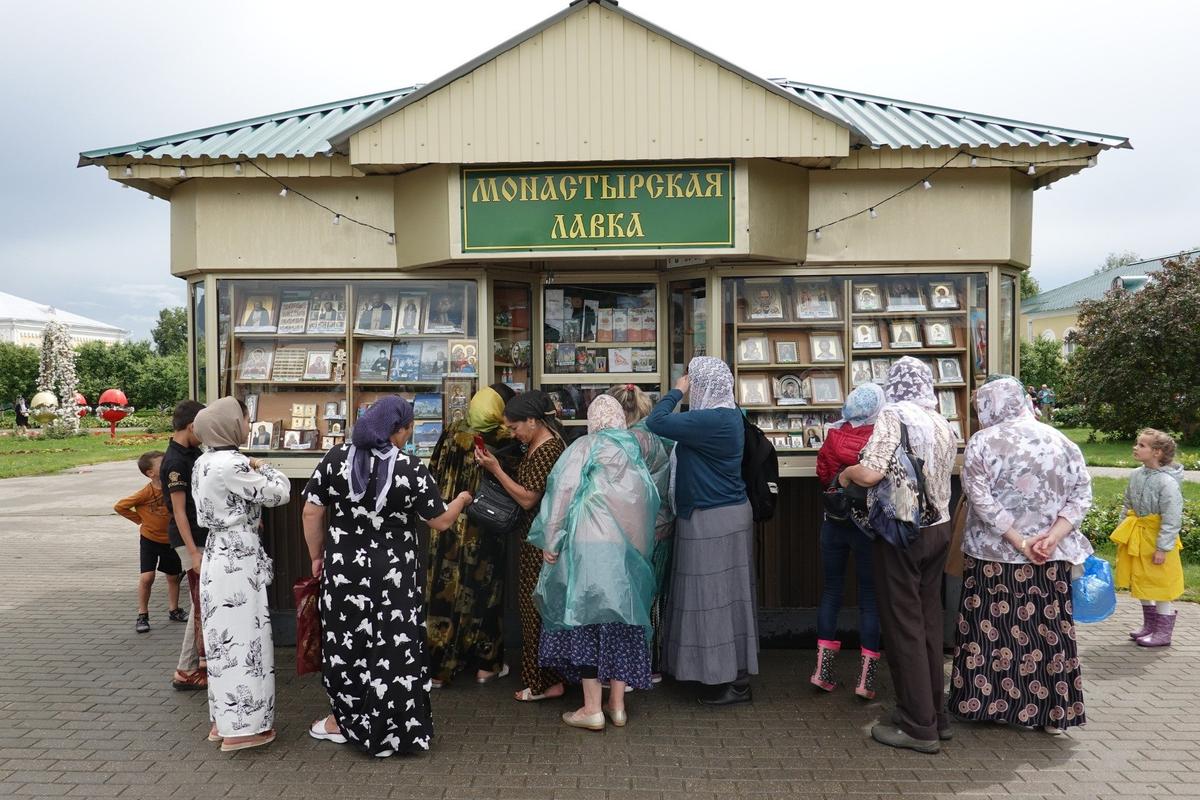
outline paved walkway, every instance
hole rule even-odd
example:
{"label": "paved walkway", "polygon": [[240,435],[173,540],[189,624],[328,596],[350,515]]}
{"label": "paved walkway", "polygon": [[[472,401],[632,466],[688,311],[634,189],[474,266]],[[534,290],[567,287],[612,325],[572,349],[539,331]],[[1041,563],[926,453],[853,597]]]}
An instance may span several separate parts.
{"label": "paved walkway", "polygon": [[[1134,468],[1088,466],[1088,469],[1093,477],[1110,477],[1114,478],[1127,479]],[[1200,471],[1194,470],[1184,470],[1183,475],[1184,481],[1195,482],[1200,482]]]}
{"label": "paved walkway", "polygon": [[[182,637],[179,625],[167,622],[162,586],[155,589],[150,635],[133,633],[137,546],[134,526],[107,512],[113,498],[140,485],[131,464],[116,463],[61,476],[0,481],[0,797],[236,798],[394,798],[579,800],[723,800],[727,798],[948,798],[957,796],[1108,799],[1200,797],[1200,671],[1200,607],[1184,607],[1176,647],[1166,651],[1142,651],[1125,640],[1137,609],[1127,602],[1108,623],[1080,628],[1090,724],[1061,738],[990,726],[956,725],[956,738],[937,756],[891,751],[867,740],[868,725],[890,708],[886,682],[879,702],[864,704],[845,691],[818,698],[806,686],[812,652],[765,651],[754,706],[714,711],[697,706],[687,688],[672,684],[629,697],[630,726],[598,734],[566,729],[557,719],[567,701],[519,705],[510,700],[512,678],[488,687],[461,685],[434,694],[436,734],[430,754],[380,761],[306,736],[306,724],[324,710],[316,676],[294,677],[292,650],[278,650],[278,741],[264,750],[224,755],[206,741],[205,697],[171,690],[167,682]],[[844,659],[839,677],[849,682],[853,665]]]}

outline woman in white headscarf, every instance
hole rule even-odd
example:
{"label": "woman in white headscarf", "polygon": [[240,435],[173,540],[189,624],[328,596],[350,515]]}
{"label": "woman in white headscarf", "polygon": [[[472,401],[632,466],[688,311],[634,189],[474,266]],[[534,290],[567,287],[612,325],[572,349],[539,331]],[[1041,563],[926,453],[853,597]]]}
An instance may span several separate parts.
{"label": "woman in white headscarf", "polygon": [[246,457],[238,447],[248,439],[249,423],[244,406],[233,397],[223,397],[197,413],[193,429],[207,451],[197,459],[191,476],[198,523],[209,531],[200,571],[200,602],[207,660],[209,712],[213,723],[208,740],[222,742],[221,750],[226,752],[269,744],[276,736],[273,728],[275,693],[272,634],[266,589],[273,577],[272,562],[263,549],[259,533],[262,508],[283,505],[290,500],[290,481],[279,471],[260,459]]}
{"label": "woman in white headscarf", "polygon": [[876,536],[873,546],[875,581],[885,651],[897,698],[891,721],[875,724],[871,736],[882,744],[929,753],[940,751],[940,740],[950,738],[949,721],[944,709],[942,579],[951,537],[949,508],[951,474],[957,449],[950,424],[938,413],[930,367],[916,358],[902,357],[891,366],[885,391],[888,402],[881,411],[859,464],[844,469],[839,478],[840,485],[875,486],[883,480],[900,444],[902,426],[914,455],[923,460],[924,482],[933,521],[920,528],[914,540],[901,548]]}
{"label": "woman in white headscarf", "polygon": [[[712,706],[748,702],[752,699],[749,676],[758,672],[752,511],[740,471],[744,442],[743,418],[734,401],[732,376],[726,363],[715,357],[693,357],[687,373],[655,406],[645,423],[650,432],[675,441],[676,471],[674,494],[677,518],[671,583],[663,623],[663,669],[680,680],[696,681],[711,687],[699,701]],[[690,393],[690,410],[679,415],[672,412],[686,393]]]}
{"label": "woman in white headscarf", "polygon": [[[606,711],[615,726],[625,726],[624,688],[651,689],[649,650],[650,607],[654,591],[654,575],[650,558],[660,497],[640,452],[639,441],[626,429],[624,412],[616,398],[601,394],[588,407],[588,434],[570,444],[550,474],[538,516],[531,527],[528,542],[544,551],[544,564],[533,596],[542,619],[539,662],[583,687],[584,706],[561,716],[566,725],[603,731]],[[602,681],[611,683],[609,704],[602,708]]]}
{"label": "woman in white headscarf", "polygon": [[1000,721],[1043,729],[1054,735],[1085,722],[1082,680],[1073,624],[1070,580],[1072,565],[1084,563],[1093,548],[1077,528],[1091,505],[1091,478],[1079,448],[1053,427],[1035,420],[1028,395],[1014,378],[1005,378],[984,384],[976,393],[975,403],[982,429],[971,438],[964,455],[962,487],[970,502],[964,533],[964,581],[949,704],[950,711],[970,721]]}

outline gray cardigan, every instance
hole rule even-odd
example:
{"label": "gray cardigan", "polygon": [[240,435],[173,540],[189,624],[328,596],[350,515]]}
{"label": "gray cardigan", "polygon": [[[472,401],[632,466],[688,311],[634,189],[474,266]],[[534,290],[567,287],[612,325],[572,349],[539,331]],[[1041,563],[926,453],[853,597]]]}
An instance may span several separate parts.
{"label": "gray cardigan", "polygon": [[1158,550],[1168,551],[1173,549],[1181,528],[1183,504],[1181,487],[1183,472],[1182,465],[1172,463],[1156,469],[1140,467],[1132,472],[1124,498],[1124,511],[1132,510],[1136,515],[1159,514],[1161,518],[1161,526],[1155,545]]}

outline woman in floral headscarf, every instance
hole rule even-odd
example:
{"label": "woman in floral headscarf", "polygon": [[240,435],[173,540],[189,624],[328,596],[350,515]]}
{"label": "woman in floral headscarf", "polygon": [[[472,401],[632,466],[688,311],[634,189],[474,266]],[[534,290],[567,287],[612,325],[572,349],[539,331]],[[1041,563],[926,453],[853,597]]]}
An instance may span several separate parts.
{"label": "woman in floral headscarf", "polygon": [[[656,404],[645,424],[652,433],[675,441],[676,471],[674,496],[677,517],[672,575],[663,627],[663,669],[680,680],[696,681],[712,687],[699,701],[713,706],[749,702],[752,698],[749,676],[758,672],[752,513],[741,471],[744,437],[743,418],[734,401],[732,376],[726,363],[715,357],[693,357],[686,375]],[[686,394],[690,394],[690,410],[682,414],[671,413]]]}
{"label": "woman in floral headscarf", "polygon": [[852,482],[869,487],[882,483],[900,444],[902,427],[906,431],[911,451],[922,460],[926,493],[935,521],[920,528],[914,540],[902,549],[877,536],[873,543],[875,579],[885,651],[897,698],[897,705],[890,722],[881,722],[872,727],[872,737],[882,744],[934,754],[940,750],[940,739],[950,739],[949,721],[943,707],[944,688],[943,657],[944,630],[941,588],[951,536],[949,507],[951,474],[957,447],[950,424],[938,413],[931,370],[923,361],[910,357],[902,357],[891,366],[885,391],[888,402],[881,411],[858,464],[844,469],[839,478],[842,487]]}
{"label": "woman in floral headscarf", "polygon": [[[480,531],[464,514],[446,531],[431,533],[429,547],[430,556],[426,587],[431,684],[437,689],[463,670],[474,670],[475,682],[486,683],[504,675],[503,625],[508,536],[490,535]],[[466,417],[447,426],[434,449],[429,467],[444,497],[453,497],[463,491],[476,494],[482,472],[474,456],[474,437],[478,434],[508,474],[514,474],[520,459],[520,444],[503,425],[504,404],[515,395],[507,385],[497,383],[479,390],[470,400]]]}
{"label": "woman in floral headscarf", "polygon": [[[642,457],[637,439],[625,429],[625,413],[616,399],[603,394],[593,400],[588,409],[588,434],[570,445],[551,471],[540,511],[530,530],[528,542],[544,551],[544,564],[533,596],[543,621],[538,662],[583,685],[584,705],[561,716],[566,725],[603,731],[606,711],[615,726],[625,725],[624,688],[648,689],[652,686],[647,642],[650,635],[650,607],[654,591],[654,575],[650,558],[660,497]],[[609,704],[602,708],[602,682],[610,682]]]}
{"label": "woman in floral headscarf", "polygon": [[1005,378],[981,386],[974,399],[982,429],[972,437],[966,449],[962,473],[963,490],[970,502],[964,533],[964,583],[949,701],[949,710],[967,720],[1009,722],[1056,734],[1085,723],[1081,673],[1073,625],[1070,581],[1072,565],[1082,564],[1093,550],[1078,528],[1091,503],[1091,479],[1079,448],[1054,428],[1035,419],[1027,393],[1015,379]]}

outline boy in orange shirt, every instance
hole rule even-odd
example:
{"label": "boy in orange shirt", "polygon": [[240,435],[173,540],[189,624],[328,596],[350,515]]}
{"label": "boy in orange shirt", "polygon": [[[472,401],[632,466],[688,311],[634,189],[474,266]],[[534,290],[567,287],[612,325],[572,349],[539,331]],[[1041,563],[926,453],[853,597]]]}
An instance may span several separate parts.
{"label": "boy in orange shirt", "polygon": [[180,583],[183,571],[179,557],[170,545],[167,531],[169,518],[169,511],[164,501],[159,479],[159,471],[164,454],[160,452],[146,452],[137,460],[138,468],[149,480],[148,484],[136,493],[117,502],[114,507],[116,513],[138,524],[140,528],[139,610],[135,628],[139,634],[150,631],[148,604],[156,570],[166,574],[168,583],[169,617],[172,621],[183,622],[188,619],[187,613],[179,608]]}

